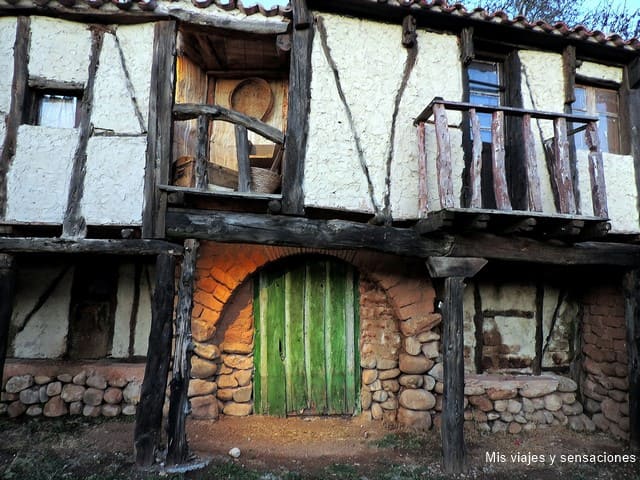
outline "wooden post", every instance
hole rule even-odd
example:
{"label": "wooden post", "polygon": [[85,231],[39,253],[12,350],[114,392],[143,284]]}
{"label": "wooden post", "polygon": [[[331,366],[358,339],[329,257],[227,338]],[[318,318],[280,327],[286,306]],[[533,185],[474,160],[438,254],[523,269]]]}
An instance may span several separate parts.
{"label": "wooden post", "polygon": [[144,378],[141,390],[141,395],[136,416],[134,440],[136,463],[137,467],[150,467],[154,462],[161,440],[161,429],[163,410],[171,350],[172,336],[172,326],[175,274],[175,259],[169,252],[158,255],[156,263],[156,282],[152,305],[152,319],[149,337],[147,358]]}
{"label": "wooden post", "polygon": [[184,254],[178,291],[178,302],[176,316],[176,335],[172,377],[170,388],[171,393],[167,433],[168,433],[168,441],[167,464],[174,465],[184,463],[188,459],[189,451],[186,433],[186,417],[190,411],[190,407],[188,399],[188,386],[189,388],[191,353],[193,349],[191,331],[191,318],[193,303],[194,282],[198,245],[197,240],[189,239],[184,242]]}
{"label": "wooden post", "polygon": [[235,125],[235,134],[238,168],[238,192],[250,192],[252,188],[250,164],[249,151],[250,147],[246,127],[239,125]]}
{"label": "wooden post", "polygon": [[554,151],[554,174],[559,202],[560,213],[572,214],[576,214],[576,207],[570,163],[570,156],[569,143],[567,135],[567,123],[564,117],[559,117],[554,120],[554,139],[553,143]]}
{"label": "wooden post", "polygon": [[506,177],[505,154],[505,134],[504,111],[494,111],[492,115],[492,122],[491,126],[492,132],[492,162],[493,182],[496,205],[499,210],[512,210],[511,202],[509,196]]}
{"label": "wooden post", "polygon": [[435,120],[435,126],[437,149],[437,156],[436,163],[440,202],[442,208],[449,208],[454,207],[454,199],[452,175],[451,155],[450,138],[445,106],[436,102],[433,106],[433,112]]}
{"label": "wooden post", "polygon": [[302,188],[308,131],[308,118],[310,110],[311,66],[311,56],[314,32],[312,12],[308,10],[305,0],[296,0],[292,2],[293,12],[293,24],[291,60],[289,79],[289,87],[287,125],[282,177],[282,212],[289,214],[304,214],[304,196]]}
{"label": "wooden post", "polygon": [[441,432],[443,455],[443,464],[446,473],[461,473],[465,468],[464,417],[464,381],[463,304],[464,280],[474,276],[486,265],[487,261],[481,258],[466,258],[432,257],[427,260],[427,267],[432,278],[444,278],[444,284],[442,292],[442,300],[443,304],[441,308],[443,333],[442,344],[442,349],[444,360],[444,388]]}
{"label": "wooden post", "polygon": [[12,312],[15,283],[15,273],[14,256],[7,254],[0,254],[0,386],[2,382],[8,342],[8,336]]}
{"label": "wooden post", "polygon": [[630,441],[631,448],[640,449],[640,270],[635,269],[627,272],[623,280],[623,286],[625,305],[626,338],[627,342],[629,399]]}
{"label": "wooden post", "polygon": [[589,149],[588,161],[589,167],[593,208],[593,215],[599,217],[608,218],[608,207],[602,154],[599,150],[599,143],[598,132],[596,122],[590,122],[587,124],[586,137],[586,142]]}
{"label": "wooden post", "polygon": [[470,208],[482,208],[482,189],[481,184],[482,177],[481,173],[482,165],[482,142],[479,117],[478,116],[475,108],[471,108],[469,112],[473,142],[472,147],[472,155],[470,171],[470,177],[471,199]]}
{"label": "wooden post", "polygon": [[198,116],[197,125],[197,151],[194,171],[195,173],[195,188],[202,190],[206,190],[208,185],[208,174],[209,152],[209,119],[206,115],[202,115]]}
{"label": "wooden post", "polygon": [[418,171],[419,175],[418,179],[419,183],[418,203],[419,207],[419,218],[425,218],[428,212],[428,202],[427,171],[426,138],[425,134],[426,127],[425,122],[420,122],[417,129],[418,135],[418,149],[419,153],[418,157],[419,167]]}
{"label": "wooden post", "polygon": [[528,207],[530,211],[542,212],[542,199],[540,185],[540,179],[538,174],[537,163],[535,148],[535,140],[532,128],[530,114],[523,115],[522,124],[524,144],[525,165],[527,177]]}
{"label": "wooden post", "polygon": [[171,108],[173,104],[174,94],[176,31],[176,21],[160,21],[155,24],[154,31],[153,62],[151,72],[151,83],[149,97],[149,113],[148,140],[145,171],[143,219],[142,234],[143,238],[164,238],[164,215],[166,208],[166,195],[161,194],[157,189],[158,184],[168,184],[172,145],[172,117]]}

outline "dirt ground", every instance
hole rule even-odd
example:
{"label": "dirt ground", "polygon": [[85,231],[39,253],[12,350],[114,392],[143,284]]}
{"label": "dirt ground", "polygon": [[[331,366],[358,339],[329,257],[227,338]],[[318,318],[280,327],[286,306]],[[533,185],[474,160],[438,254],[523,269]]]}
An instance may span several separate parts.
{"label": "dirt ground", "polygon": [[[339,478],[359,480],[448,478],[442,473],[439,433],[435,430],[420,435],[391,428],[359,418],[323,418],[315,417],[280,419],[253,415],[248,418],[225,418],[216,422],[189,420],[188,427],[190,448],[201,458],[209,460],[211,465],[222,466],[223,470],[206,469],[169,478],[219,479],[224,478],[288,479],[299,478]],[[132,421],[50,420],[15,420],[0,420],[0,479],[22,478],[65,479],[165,478],[172,473],[163,472],[141,476],[134,470],[132,441],[134,425]],[[564,427],[555,427],[530,433],[482,435],[472,431],[465,434],[469,467],[463,478],[591,479],[640,480],[640,456],[621,443],[601,434],[577,434]],[[233,460],[228,451],[235,447],[240,449],[240,457]],[[577,459],[568,457],[575,454],[597,456]],[[50,466],[60,463],[57,471]]]}

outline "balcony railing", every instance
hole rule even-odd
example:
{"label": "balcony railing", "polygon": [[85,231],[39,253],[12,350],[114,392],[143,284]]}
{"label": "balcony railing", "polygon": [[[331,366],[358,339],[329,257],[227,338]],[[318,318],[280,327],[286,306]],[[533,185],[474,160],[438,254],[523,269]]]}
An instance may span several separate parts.
{"label": "balcony railing", "polygon": [[[210,186],[228,187],[235,191],[243,193],[252,192],[271,192],[277,190],[280,186],[281,177],[279,173],[284,143],[284,133],[278,129],[248,115],[216,105],[190,104],[176,104],[173,109],[173,122],[197,119],[197,137],[193,170],[188,175],[189,179],[180,185],[191,187],[201,191],[207,191]],[[210,124],[215,121],[221,121],[233,124],[235,131],[235,145],[237,164],[237,170],[225,168],[210,161],[210,153],[209,149],[211,137]],[[251,131],[275,145],[269,159],[271,164],[269,168],[256,167],[251,164],[257,155],[252,155],[252,147],[247,131]]]}
{"label": "balcony railing", "polygon": [[[517,209],[532,212],[543,212],[543,200],[533,121],[553,121],[553,138],[540,141],[545,152],[550,189],[554,196],[555,212],[545,212],[575,215],[579,210],[575,194],[578,186],[574,184],[574,166],[570,150],[570,136],[584,132],[589,150],[588,156],[593,210],[593,217],[607,218],[608,214],[602,155],[598,145],[597,117],[537,111],[503,106],[491,107],[451,101],[435,98],[417,118],[415,124],[418,130],[419,152],[419,203],[420,217],[424,217],[430,211],[458,207],[476,209],[483,209],[482,173],[483,165],[483,147],[479,114],[491,114],[491,156],[492,188],[496,209],[503,211],[513,211],[505,164],[505,116],[521,119],[513,124],[519,128],[514,137],[519,144],[517,158],[508,158],[512,166],[518,162],[519,170],[526,172],[526,195],[525,206]],[[463,112],[463,122],[469,122],[471,143],[466,162],[467,174],[462,182],[462,189],[466,192],[454,192],[452,152],[447,110]],[[428,205],[427,176],[435,173],[437,177],[439,205]],[[435,141],[427,136],[426,123],[434,123],[436,154],[436,159],[427,158],[428,145]]]}

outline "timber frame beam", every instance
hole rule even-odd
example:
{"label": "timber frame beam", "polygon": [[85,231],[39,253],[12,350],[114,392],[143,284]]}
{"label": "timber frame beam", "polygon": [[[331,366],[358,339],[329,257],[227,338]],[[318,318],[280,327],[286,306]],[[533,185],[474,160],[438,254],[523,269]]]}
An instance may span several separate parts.
{"label": "timber frame beam", "polygon": [[640,270],[636,269],[626,273],[623,282],[623,286],[625,311],[626,335],[628,359],[629,403],[630,437],[629,435],[630,446],[636,450],[640,450]]}
{"label": "timber frame beam", "polygon": [[12,312],[15,283],[15,260],[12,255],[4,254],[0,254],[0,379],[3,378],[4,369],[8,340],[9,329],[11,320]]}
{"label": "timber frame beam", "polygon": [[359,248],[424,259],[434,256],[459,257],[480,257],[494,260],[535,263],[554,265],[609,265],[629,268],[640,267],[640,246],[608,242],[589,242],[567,243],[537,240],[531,238],[495,235],[486,233],[470,234],[445,234],[421,235],[413,228],[377,226],[346,220],[324,220],[292,217],[283,215],[266,215],[262,214],[169,208],[166,217],[166,234],[169,239],[184,239],[191,238],[228,243],[243,243],[331,249],[348,249]]}
{"label": "timber frame beam", "polygon": [[126,239],[121,240],[113,239],[74,239],[19,237],[0,237],[0,253],[23,254],[36,254],[40,253],[55,254],[100,254],[123,255],[156,255],[164,253],[178,255],[182,253],[182,246],[162,240]]}
{"label": "timber frame beam", "polygon": [[487,264],[487,260],[480,258],[466,258],[432,257],[426,263],[431,277],[435,279],[444,279],[441,294],[442,305],[441,309],[442,319],[442,351],[444,359],[444,384],[441,433],[444,470],[448,473],[462,473],[465,467],[464,418],[464,377],[463,306],[464,280],[474,276]]}

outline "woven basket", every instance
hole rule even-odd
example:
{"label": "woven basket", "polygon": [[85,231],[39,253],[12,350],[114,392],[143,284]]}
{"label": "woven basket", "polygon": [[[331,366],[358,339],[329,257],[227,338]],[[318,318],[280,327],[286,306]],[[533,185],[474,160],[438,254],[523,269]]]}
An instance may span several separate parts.
{"label": "woven basket", "polygon": [[281,175],[268,169],[255,167],[251,167],[251,178],[253,187],[252,190],[259,193],[273,193],[281,186]]}

